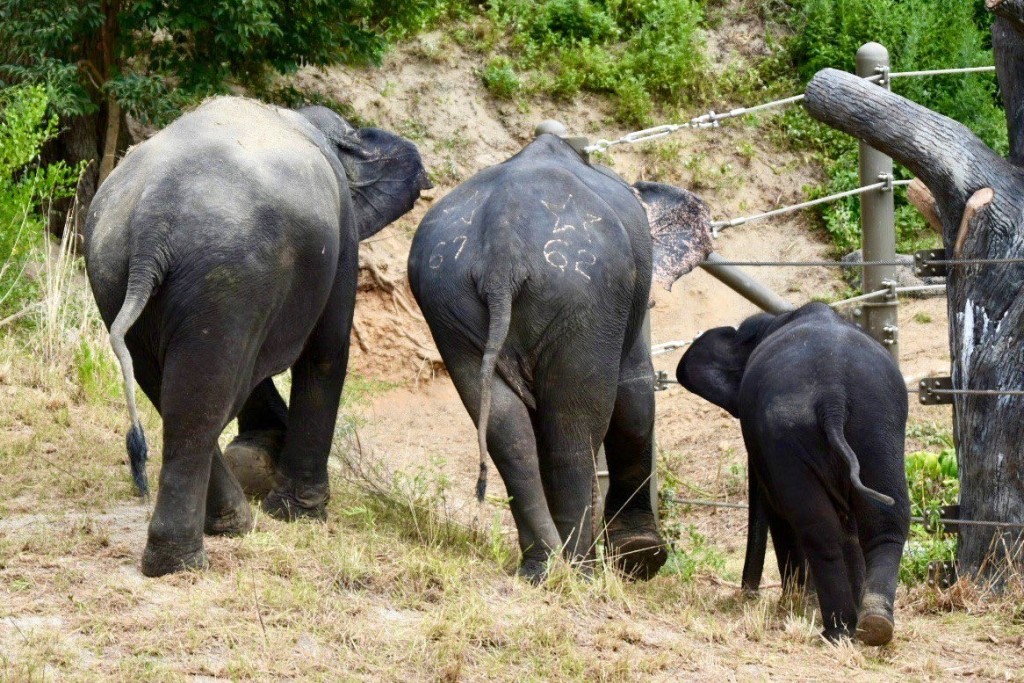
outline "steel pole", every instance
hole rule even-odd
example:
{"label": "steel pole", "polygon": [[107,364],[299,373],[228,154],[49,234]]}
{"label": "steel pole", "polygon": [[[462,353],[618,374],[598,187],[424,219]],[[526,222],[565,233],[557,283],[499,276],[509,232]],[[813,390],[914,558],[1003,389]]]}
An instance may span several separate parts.
{"label": "steel pole", "polygon": [[796,307],[737,267],[716,264],[725,260],[713,251],[701,265],[703,269],[745,298],[767,312],[777,314],[795,310]]}
{"label": "steel pole", "polygon": [[[862,252],[864,261],[893,261],[895,257],[894,193],[890,184],[887,188],[861,194],[861,207]],[[893,294],[884,299],[863,303],[858,323],[874,338],[885,346],[899,363],[898,326],[898,301]],[[859,149],[860,160],[859,169],[861,186],[893,180],[893,159],[862,142]],[[860,48],[856,56],[857,74],[862,77],[882,75],[881,87],[889,88],[889,54],[886,47],[871,41]],[[862,288],[865,293],[884,289],[896,280],[896,268],[892,266],[865,266],[863,270]]]}

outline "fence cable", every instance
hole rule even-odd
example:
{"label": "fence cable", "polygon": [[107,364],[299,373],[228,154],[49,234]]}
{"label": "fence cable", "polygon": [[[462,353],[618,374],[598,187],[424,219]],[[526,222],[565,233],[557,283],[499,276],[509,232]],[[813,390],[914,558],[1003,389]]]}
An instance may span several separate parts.
{"label": "fence cable", "polygon": [[[987,521],[983,520],[968,520],[953,518],[941,518],[933,519],[920,516],[912,516],[910,521],[925,524],[933,522],[955,525],[980,526],[1015,529],[1024,529],[1024,523]],[[678,497],[671,497],[673,501],[680,504],[687,505],[733,509],[749,509],[749,505],[744,503],[732,503],[710,500],[689,499]]]}
{"label": "fence cable", "polygon": [[[850,268],[878,266],[901,267],[915,267],[915,262],[895,259],[893,260],[854,261],[849,262],[837,261],[723,261],[708,264],[709,267],[724,266],[765,267],[827,267]],[[981,259],[922,259],[921,264],[930,266],[941,265],[997,265],[1020,264],[1024,263],[1024,258],[985,258]]]}
{"label": "fence cable", "polygon": [[[736,108],[724,113],[709,112],[680,124],[665,124],[632,132],[614,140],[600,139],[584,148],[586,153],[602,152],[612,147],[625,144],[637,144],[662,138],[684,129],[693,129],[716,128],[721,121],[756,113],[764,110],[786,106],[800,102],[805,98],[805,94],[799,94],[758,105]],[[881,73],[863,79],[870,82],[884,83],[886,79],[986,72],[996,71],[994,66],[959,68]]]}
{"label": "fence cable", "polygon": [[978,67],[954,68],[947,69],[925,70],[916,71],[894,72],[889,72],[889,78],[917,77],[956,74],[965,74],[972,73],[993,72],[996,70],[996,66],[980,66]]}
{"label": "fence cable", "polygon": [[873,191],[889,191],[894,187],[907,186],[913,181],[907,180],[894,181],[887,179],[877,183],[819,198],[798,204],[761,213],[729,220],[715,221],[710,224],[716,237],[721,229],[739,226],[751,222],[799,211],[819,205],[836,201],[846,198],[861,195]]}

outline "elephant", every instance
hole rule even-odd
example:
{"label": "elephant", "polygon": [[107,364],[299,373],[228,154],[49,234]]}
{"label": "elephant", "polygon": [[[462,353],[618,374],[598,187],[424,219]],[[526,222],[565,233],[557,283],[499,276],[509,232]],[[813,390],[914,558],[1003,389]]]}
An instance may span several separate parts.
{"label": "elephant", "polygon": [[896,363],[885,347],[823,303],[812,302],[786,314],[757,314],[736,327],[711,328],[693,342],[676,367],[680,385],[738,417],[748,455],[749,523],[742,587],[748,592],[759,589],[769,529],[785,588],[806,587],[809,573],[818,597],[826,639],[855,635],[870,646],[890,642],[894,627],[893,608],[901,556],[909,532],[910,510],[904,463],[904,438],[908,407],[906,386]]}
{"label": "elephant", "polygon": [[559,136],[543,133],[508,160],[484,170],[460,185],[429,210],[414,235],[408,263],[410,286],[461,399],[477,427],[480,462],[477,496],[483,501],[489,451],[508,491],[522,556],[517,574],[536,584],[546,576],[549,558],[557,553],[589,573],[594,563],[596,451],[604,444],[610,477],[604,530],[617,565],[628,575],[643,579],[653,576],[667,559],[667,549],[656,528],[649,488],[653,457],[654,377],[648,344],[641,332],[648,307],[652,278],[667,286],[701,262],[711,250],[709,210],[698,196],[668,185],[646,182],[630,185],[609,169],[589,162]]}
{"label": "elephant", "polygon": [[[225,426],[237,416],[241,432],[268,431],[282,434],[271,491],[261,504],[267,513],[279,518],[324,517],[328,496],[327,461],[346,372],[358,270],[358,244],[410,210],[429,180],[415,145],[399,136],[374,128],[355,129],[332,110],[317,106],[292,111],[236,96],[209,99],[130,151],[100,187],[90,207],[85,227],[85,255],[89,283],[122,371],[131,423],[126,440],[133,477],[141,495],[149,494],[145,468],[147,448],[135,400],[135,381],[159,412],[163,423],[163,456],[156,502],[142,559],[142,572],[149,577],[208,565],[203,534],[243,534],[253,526],[249,502],[226,463],[217,441]],[[290,368],[293,382],[287,407],[274,385],[272,377]]]}

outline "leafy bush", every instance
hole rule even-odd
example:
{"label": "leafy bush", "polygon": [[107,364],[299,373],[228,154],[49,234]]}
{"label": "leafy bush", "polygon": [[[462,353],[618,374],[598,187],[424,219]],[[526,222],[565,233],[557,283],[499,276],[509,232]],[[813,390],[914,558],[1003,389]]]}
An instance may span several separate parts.
{"label": "leafy bush", "polygon": [[694,101],[703,92],[702,80],[705,70],[701,26],[703,15],[701,3],[695,0],[490,0],[487,11],[489,18],[511,36],[512,67],[529,76],[532,90],[562,97],[571,97],[581,90],[610,94],[617,99],[617,118],[626,124],[644,125],[649,121],[655,101],[679,105]]}
{"label": "leafy bush", "polygon": [[940,451],[917,451],[907,455],[905,464],[909,489],[912,515],[927,520],[927,524],[913,523],[900,571],[900,579],[907,583],[918,583],[927,579],[929,562],[949,562],[955,558],[956,546],[955,538],[945,535],[939,522],[942,507],[956,503],[959,495],[958,464],[955,451],[950,444]]}
{"label": "leafy bush", "polygon": [[55,198],[67,196],[72,192],[77,171],[60,162],[44,166],[39,165],[38,159],[41,146],[57,133],[57,119],[46,115],[48,100],[42,87],[25,87],[0,90],[0,320],[18,312],[33,295],[35,285],[24,273],[43,240],[44,212],[48,203]]}
{"label": "leafy bush", "polygon": [[488,62],[481,75],[485,87],[498,99],[511,99],[520,91],[520,81],[509,59],[505,57],[495,57]]}
{"label": "leafy bush", "polygon": [[[821,68],[832,67],[854,71],[856,50],[865,42],[877,41],[888,47],[894,71],[985,65],[991,63],[987,17],[981,2],[968,3],[961,0],[794,0],[788,21],[794,33],[786,45],[799,82],[806,82]],[[893,91],[965,124],[996,150],[1004,154],[1007,146],[1004,116],[998,99],[995,79],[988,74],[899,79],[893,82]],[[810,121],[796,109],[782,118],[785,130],[823,154],[827,181],[810,192],[812,198],[857,187],[857,141]],[[854,197],[821,209],[824,226],[842,252],[859,247],[859,202]],[[937,240],[900,192],[897,196],[897,249],[905,252],[933,245]],[[911,177],[905,169],[897,169],[898,178]]]}

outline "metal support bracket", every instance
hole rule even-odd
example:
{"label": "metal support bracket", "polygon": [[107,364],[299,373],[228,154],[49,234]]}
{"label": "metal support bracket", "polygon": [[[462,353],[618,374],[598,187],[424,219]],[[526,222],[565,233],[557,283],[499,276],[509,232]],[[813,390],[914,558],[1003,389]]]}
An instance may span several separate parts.
{"label": "metal support bracket", "polygon": [[880,65],[875,68],[875,73],[881,76],[881,78],[878,82],[879,85],[888,89],[890,88],[890,77],[891,67],[888,65]]}
{"label": "metal support bracket", "polygon": [[928,262],[935,261],[941,261],[945,259],[945,253],[944,249],[932,249],[928,250],[922,250],[914,252],[914,272],[917,277],[945,277],[947,273],[945,264],[934,264]]}
{"label": "metal support bracket", "polygon": [[670,384],[678,384],[675,380],[670,378],[667,371],[663,370],[659,370],[655,372],[654,383],[654,391],[658,392],[667,390]]}
{"label": "metal support bracket", "polygon": [[953,394],[949,393],[944,393],[944,390],[953,390],[952,377],[931,377],[920,380],[918,396],[920,404],[927,405],[947,405],[953,403]]}

